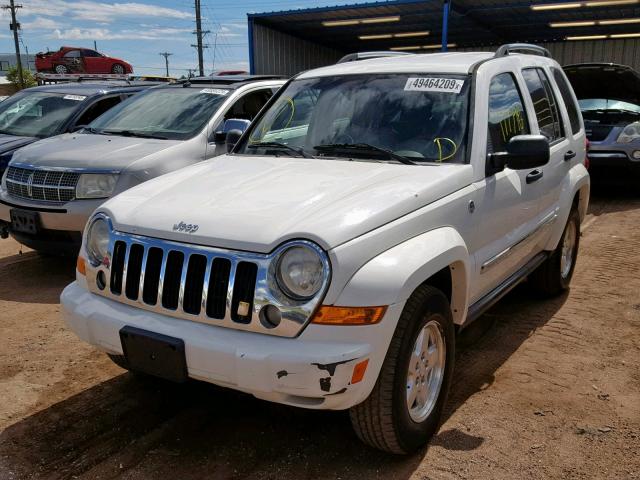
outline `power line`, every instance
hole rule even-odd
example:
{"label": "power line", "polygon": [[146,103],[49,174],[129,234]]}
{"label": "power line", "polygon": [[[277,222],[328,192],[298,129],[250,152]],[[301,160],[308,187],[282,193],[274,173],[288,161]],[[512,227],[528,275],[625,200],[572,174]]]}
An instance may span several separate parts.
{"label": "power line", "polygon": [[174,54],[172,53],[166,52],[162,52],[158,54],[162,56],[163,56],[165,60],[166,74],[167,77],[169,77],[169,62],[168,57]]}
{"label": "power line", "polygon": [[12,19],[10,27],[13,32],[16,55],[16,62],[18,74],[18,77],[20,88],[24,88],[24,82],[20,52],[18,33],[20,26],[16,19],[16,10],[23,7],[20,5],[15,5],[14,0],[10,0],[10,4],[1,7],[4,9],[10,9]]}

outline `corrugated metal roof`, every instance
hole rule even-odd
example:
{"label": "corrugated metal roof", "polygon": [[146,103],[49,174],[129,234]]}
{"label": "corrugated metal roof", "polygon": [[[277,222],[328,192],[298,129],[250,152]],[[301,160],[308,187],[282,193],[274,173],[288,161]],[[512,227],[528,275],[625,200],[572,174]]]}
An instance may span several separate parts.
{"label": "corrugated metal roof", "polygon": [[[249,15],[249,20],[299,38],[344,52],[387,49],[391,47],[398,47],[436,44],[440,42],[442,25],[442,0],[394,0],[388,1],[263,13]],[[531,42],[538,43],[564,40],[568,36],[597,35],[610,35],[640,32],[640,24],[604,25],[564,28],[553,28],[548,24],[555,22],[640,18],[640,4],[541,11],[535,11],[530,8],[531,3],[557,3],[558,0],[523,1],[485,0],[453,0],[449,26],[449,42],[456,44],[460,47],[490,45],[512,42]],[[322,25],[322,21],[379,17],[400,15],[400,21],[386,23],[353,25],[340,27],[327,27]],[[394,37],[390,39],[366,40],[358,39],[363,35],[385,35],[427,30],[431,33],[425,37]]]}

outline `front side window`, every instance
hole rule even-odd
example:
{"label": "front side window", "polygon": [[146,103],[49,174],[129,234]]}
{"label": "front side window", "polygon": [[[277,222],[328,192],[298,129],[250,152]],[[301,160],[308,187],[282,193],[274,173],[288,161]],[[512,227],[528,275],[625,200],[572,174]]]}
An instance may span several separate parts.
{"label": "front side window", "polygon": [[80,50],[71,50],[64,54],[64,57],[67,58],[78,58],[82,55],[80,55]]}
{"label": "front side window", "polygon": [[225,119],[238,119],[253,120],[255,117],[273,94],[271,88],[267,89],[262,89],[248,93],[236,101],[225,115]]}
{"label": "front side window", "polygon": [[512,74],[508,73],[503,73],[494,77],[491,81],[489,92],[489,100],[487,153],[504,152],[508,143],[512,137],[530,133],[522,97]]}
{"label": "front side window", "polygon": [[14,95],[0,104],[0,134],[37,137],[46,137],[57,134],[62,125],[66,122],[81,105],[86,97],[79,95],[73,95],[57,94],[45,92],[21,92]]}
{"label": "front side window", "polygon": [[530,68],[522,71],[522,73],[533,103],[540,133],[546,137],[550,143],[563,137],[562,126],[556,101],[552,91],[550,83],[543,69],[537,68]]}
{"label": "front side window", "polygon": [[[416,162],[443,162],[464,163],[470,83],[467,76],[435,74],[369,74],[299,79],[290,83],[270,108],[254,126],[236,151],[240,153],[266,155],[294,154],[296,150],[309,157],[345,157],[356,159],[396,160],[400,157]],[[278,151],[260,144],[281,144]]]}
{"label": "front side window", "polygon": [[119,104],[92,122],[90,126],[99,133],[133,136],[150,137],[178,140],[185,140],[193,137],[203,129],[230,93],[230,89],[197,87],[175,87],[150,89]]}

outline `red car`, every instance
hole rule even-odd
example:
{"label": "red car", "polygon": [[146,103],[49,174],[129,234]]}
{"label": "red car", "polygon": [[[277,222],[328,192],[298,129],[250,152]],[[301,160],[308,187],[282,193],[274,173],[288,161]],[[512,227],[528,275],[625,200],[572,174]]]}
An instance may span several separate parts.
{"label": "red car", "polygon": [[62,46],[58,51],[52,52],[41,52],[36,54],[35,66],[37,71],[43,73],[55,73],[59,74],[76,73],[101,74],[126,74],[134,72],[132,66],[127,62],[123,60],[106,56],[92,49]]}

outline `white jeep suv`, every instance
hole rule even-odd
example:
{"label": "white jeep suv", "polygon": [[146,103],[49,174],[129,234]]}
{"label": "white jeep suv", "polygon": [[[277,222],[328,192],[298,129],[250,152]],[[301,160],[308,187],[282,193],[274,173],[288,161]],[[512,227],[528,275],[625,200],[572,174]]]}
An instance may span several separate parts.
{"label": "white jeep suv", "polygon": [[581,222],[587,209],[590,184],[585,165],[585,133],[574,95],[560,67],[542,47],[508,44],[494,53],[450,53],[381,58],[334,65],[302,73],[283,86],[235,145],[232,153],[168,174],[126,191],[101,206],[88,223],[78,263],[77,280],[62,292],[65,321],[81,338],[103,350],[125,368],[180,381],[192,378],[247,392],[261,399],[312,409],[349,409],[357,435],[367,444],[393,453],[408,453],[422,446],[436,431],[452,377],[456,334],[527,276],[532,288],[551,295],[567,289],[575,267]]}

